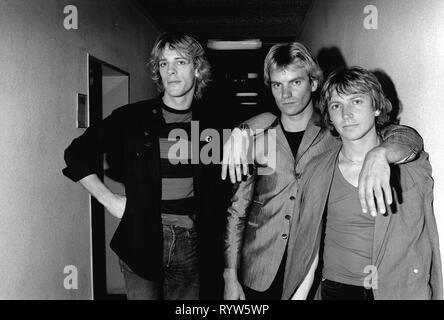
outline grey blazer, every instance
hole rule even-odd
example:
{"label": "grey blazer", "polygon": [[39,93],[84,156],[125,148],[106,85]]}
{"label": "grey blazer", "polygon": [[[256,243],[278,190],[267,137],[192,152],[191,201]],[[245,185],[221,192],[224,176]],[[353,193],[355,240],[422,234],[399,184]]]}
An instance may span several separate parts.
{"label": "grey blazer", "polygon": [[[312,118],[308,124],[295,159],[288,144],[279,121],[270,113],[261,114],[245,122],[252,128],[263,128],[268,124],[272,123],[263,133],[255,138],[258,146],[255,159],[256,169],[248,179],[234,186],[231,205],[228,209],[227,224],[225,238],[225,267],[239,269],[240,280],[243,284],[256,291],[264,291],[269,288],[276,275],[286,249],[291,226],[298,223],[294,219],[298,217],[299,204],[296,197],[308,163],[314,158],[324,152],[338,147],[341,141],[332,136],[328,130],[321,129],[319,124],[320,118],[315,111]],[[383,141],[409,146],[413,154],[423,149],[423,139],[413,130],[405,126],[392,126],[385,127],[381,133]],[[265,144],[261,139],[267,140],[270,134],[276,141],[276,164],[272,168],[264,168],[263,150],[259,149]],[[269,169],[269,175],[258,175],[265,169]]]}
{"label": "grey blazer", "polygon": [[[319,116],[314,115],[307,127],[295,159],[285,136],[279,120],[275,118],[273,123],[262,134],[255,137],[257,149],[255,160],[255,169],[252,175],[242,182],[235,185],[231,201],[231,205],[228,209],[228,221],[225,239],[225,260],[227,268],[240,269],[240,281],[251,289],[262,292],[268,289],[275,277],[285,252],[289,235],[291,222],[295,208],[295,202],[300,180],[304,172],[304,168],[311,159],[340,142],[316,124]],[[268,163],[269,174],[260,175],[260,170],[265,168],[262,160],[263,150],[259,150],[264,143],[261,139],[270,139],[276,138],[276,164],[272,169]],[[270,117],[270,114],[263,114],[252,119],[253,123],[249,122],[250,127],[255,127],[254,121],[262,122],[264,117]]]}
{"label": "grey blazer", "polygon": [[[439,238],[433,210],[433,181],[427,153],[422,152],[417,160],[396,166],[391,167],[391,182],[394,201],[385,215],[378,214],[375,220],[372,260],[372,265],[377,268],[377,288],[373,288],[374,300],[443,300],[443,292],[442,267],[439,246]],[[322,223],[332,180],[340,147],[335,148],[316,158],[306,167],[307,176],[302,179],[298,197],[299,209],[298,223],[291,226],[291,235],[288,247],[288,255],[283,292],[283,299],[290,299],[306,275],[320,246],[322,234]],[[318,288],[319,282],[313,285]]]}

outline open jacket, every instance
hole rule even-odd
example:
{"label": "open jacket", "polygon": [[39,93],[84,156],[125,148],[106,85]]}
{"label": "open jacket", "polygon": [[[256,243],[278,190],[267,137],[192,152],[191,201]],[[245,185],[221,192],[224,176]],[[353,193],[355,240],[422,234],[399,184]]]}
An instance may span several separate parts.
{"label": "open jacket", "polygon": [[[161,109],[162,104],[161,97],[126,105],[115,110],[109,117],[89,128],[79,137],[75,139],[65,151],[65,159],[67,166],[62,173],[72,180],[77,181],[91,174],[99,174],[103,167],[102,155],[105,154],[110,167],[108,174],[111,178],[124,183],[127,200],[123,216],[111,242],[110,246],[123,261],[138,275],[147,279],[160,279],[163,275],[162,257],[163,253],[163,237],[161,219],[161,183],[159,137],[160,129],[165,123]],[[216,196],[219,191],[218,187],[220,180],[219,166],[202,165],[199,158],[193,169],[195,207],[197,219],[197,228],[200,240],[198,245],[202,248],[210,245],[212,221],[223,223],[217,216],[222,216],[223,210],[218,215],[217,210],[224,206],[217,201],[222,198]],[[193,110],[193,120],[201,119],[199,106],[194,105]],[[200,121],[199,126],[201,130],[205,128],[205,123]],[[206,142],[200,142],[202,147]]]}
{"label": "open jacket", "polygon": [[[263,291],[268,289],[274,279],[286,249],[290,231],[290,226],[297,224],[298,214],[298,204],[297,195],[301,179],[307,175],[305,168],[316,156],[335,146],[340,145],[340,141],[332,136],[328,130],[323,130],[319,125],[319,115],[315,112],[307,126],[295,159],[285,136],[279,120],[269,114],[262,114],[246,122],[252,128],[257,128],[266,119],[272,122],[263,133],[256,136],[256,155],[255,162],[256,170],[246,180],[234,186],[231,205],[228,209],[228,220],[225,238],[225,268],[239,269],[239,275],[243,284],[257,291]],[[400,126],[391,126],[383,133],[383,140],[409,145],[414,153],[422,149],[422,138],[411,129]],[[276,162],[273,167],[264,168],[264,163],[269,159],[260,159],[263,154],[261,149],[269,140],[270,134],[276,143]]]}
{"label": "open jacket", "polygon": [[[377,273],[376,283],[377,287],[373,289],[375,299],[442,299],[443,295],[441,263],[436,222],[433,211],[433,181],[427,153],[422,152],[417,160],[407,163],[391,166],[391,184],[394,201],[385,215],[377,215],[375,222],[372,258],[372,265],[376,267]],[[337,146],[312,160],[306,170],[307,174],[302,184],[298,199],[298,216],[292,225],[288,249],[288,257],[285,275],[283,299],[289,299],[304,279],[321,244],[328,195],[341,145]],[[322,268],[322,262],[317,265]],[[320,252],[320,261],[323,259]]]}
{"label": "open jacket", "polygon": [[[295,204],[299,181],[304,173],[303,169],[313,156],[325,150],[330,141],[335,142],[333,138],[327,135],[315,124],[314,119],[309,124],[303,138],[297,154],[297,159],[294,158],[279,121],[277,118],[262,136],[256,137],[256,145],[260,148],[269,141],[276,141],[276,159],[275,168],[269,168],[271,171],[258,174],[260,168],[256,168],[253,174],[245,181],[235,186],[231,205],[228,209],[228,222],[225,243],[225,250],[226,268],[239,268],[243,284],[257,291],[264,291],[269,288],[277,272],[283,257],[287,244],[291,221],[295,210]],[[262,163],[261,159],[255,160]],[[262,154],[261,150],[256,153]]]}

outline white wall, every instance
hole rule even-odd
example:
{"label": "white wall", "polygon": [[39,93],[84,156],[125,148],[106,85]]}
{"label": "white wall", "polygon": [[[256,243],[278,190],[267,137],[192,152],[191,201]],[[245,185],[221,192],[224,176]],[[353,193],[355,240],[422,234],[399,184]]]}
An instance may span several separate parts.
{"label": "white wall", "polygon": [[[64,166],[63,151],[73,138],[83,133],[83,129],[76,129],[76,94],[87,92],[87,52],[124,70],[131,74],[131,100],[135,101],[155,96],[155,91],[145,67],[151,46],[159,31],[126,0],[41,0],[37,1],[21,0],[0,0],[0,152],[1,156],[0,167],[0,299],[88,299],[92,297],[90,220],[88,195],[81,186],[70,181],[62,175],[61,170]],[[65,30],[63,26],[65,5],[77,5],[79,18],[78,30]],[[78,290],[66,290],[62,283],[66,276],[63,272],[66,265],[75,265],[78,270]]]}
{"label": "white wall", "polygon": [[[337,46],[343,55],[348,66],[358,65],[371,69],[379,68],[384,70],[394,82],[399,98],[403,104],[404,110],[401,116],[401,123],[416,128],[424,138],[425,148],[430,155],[435,183],[434,195],[435,197],[434,208],[440,234],[441,247],[444,247],[444,127],[444,1],[440,0],[315,0],[307,17],[301,39],[316,54],[323,48]],[[364,28],[363,21],[368,14],[363,13],[365,5],[375,5],[378,11],[378,30],[368,30]]]}

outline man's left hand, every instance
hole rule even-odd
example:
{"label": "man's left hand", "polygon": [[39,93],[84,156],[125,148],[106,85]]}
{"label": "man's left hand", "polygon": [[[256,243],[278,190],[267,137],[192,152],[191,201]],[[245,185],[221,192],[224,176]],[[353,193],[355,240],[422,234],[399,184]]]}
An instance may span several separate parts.
{"label": "man's left hand", "polygon": [[[371,150],[367,154],[360,173],[358,186],[359,190],[359,197],[362,210],[365,213],[369,212],[374,217],[376,216],[378,207],[380,214],[385,214],[386,210],[386,204],[391,206],[392,200],[392,196],[390,182],[390,168],[386,154],[386,148],[378,146]],[[375,203],[375,199],[376,197],[377,209]]]}

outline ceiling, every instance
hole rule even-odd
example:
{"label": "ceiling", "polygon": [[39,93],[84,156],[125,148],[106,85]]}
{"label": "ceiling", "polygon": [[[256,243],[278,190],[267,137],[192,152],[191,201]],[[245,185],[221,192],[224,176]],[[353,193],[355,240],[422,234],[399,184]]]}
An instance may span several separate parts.
{"label": "ceiling", "polygon": [[305,16],[311,4],[312,0],[133,0],[137,7],[151,20],[163,30],[167,31],[191,34],[203,40],[210,39],[228,39],[232,40],[250,38],[256,38],[276,40],[297,38],[301,32]]}

